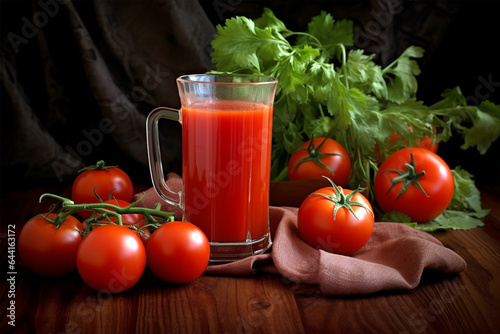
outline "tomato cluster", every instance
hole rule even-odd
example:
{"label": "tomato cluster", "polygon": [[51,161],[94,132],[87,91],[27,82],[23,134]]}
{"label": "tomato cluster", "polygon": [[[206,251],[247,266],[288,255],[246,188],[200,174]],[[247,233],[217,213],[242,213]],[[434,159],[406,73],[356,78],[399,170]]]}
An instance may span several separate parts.
{"label": "tomato cluster", "polygon": [[[210,249],[208,240],[203,232],[197,227],[187,222],[166,220],[160,217],[171,217],[158,210],[135,207],[131,202],[133,198],[133,185],[127,174],[117,167],[108,167],[98,163],[98,167],[85,169],[75,180],[72,186],[72,200],[55,195],[48,194],[63,201],[63,209],[58,213],[43,213],[32,218],[23,226],[18,239],[19,255],[30,270],[44,276],[59,276],[68,274],[76,270],[87,285],[96,290],[108,293],[117,293],[130,289],[140,280],[147,266],[156,276],[170,283],[186,283],[194,280],[203,274],[209,263]],[[77,214],[83,218],[83,222],[76,218]]]}
{"label": "tomato cluster", "polygon": [[[288,174],[290,180],[328,178],[333,186],[317,190],[304,200],[299,209],[297,222],[300,235],[305,242],[315,248],[338,254],[349,255],[361,249],[370,238],[374,223],[374,212],[370,203],[358,190],[354,192],[337,186],[347,186],[351,170],[350,159],[345,149],[337,142],[330,138],[321,137],[310,140],[303,144],[289,159]],[[447,164],[436,154],[438,143],[432,143],[432,138],[427,137],[417,142],[417,147],[399,149],[379,165],[374,181],[373,191],[378,209],[385,213],[396,212],[403,213],[414,223],[427,223],[443,213],[450,203],[454,192],[453,174]],[[391,141],[397,140],[399,135],[393,134]]]}

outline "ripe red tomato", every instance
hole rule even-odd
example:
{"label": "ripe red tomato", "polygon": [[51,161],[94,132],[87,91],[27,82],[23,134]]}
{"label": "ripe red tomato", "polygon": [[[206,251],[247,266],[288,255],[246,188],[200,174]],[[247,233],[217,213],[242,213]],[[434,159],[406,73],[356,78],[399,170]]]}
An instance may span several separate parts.
{"label": "ripe red tomato", "polygon": [[[336,192],[333,187],[327,187],[319,189],[305,199],[299,208],[297,221],[300,235],[303,240],[312,247],[333,253],[345,255],[350,255],[361,249],[367,242],[371,236],[374,224],[374,216],[371,204],[361,193],[347,189],[343,189],[335,186],[337,190]],[[348,204],[354,213],[350,212],[349,208],[343,205],[342,203]]]}
{"label": "ripe red tomato", "polygon": [[[396,152],[387,158],[380,166],[374,181],[374,192],[377,203],[384,212],[390,212],[395,211],[403,213],[411,218],[415,223],[427,223],[441,214],[448,206],[452,198],[454,190],[454,180],[450,169],[443,159],[436,154],[426,149],[420,148],[406,148]],[[404,184],[408,185],[406,190],[402,191]]]}
{"label": "ripe red tomato", "polygon": [[210,248],[208,240],[204,233],[197,227],[191,223],[177,221],[163,224],[151,234],[146,247],[147,253],[147,263],[152,272],[164,281],[172,283],[187,283],[194,280],[203,274],[208,265],[210,256]]}
{"label": "ripe red tomato", "polygon": [[[433,152],[433,153],[437,153],[439,142],[432,143],[433,138],[427,136],[423,138],[418,140],[416,144],[417,144],[417,147],[427,149]],[[395,133],[392,133],[390,138],[390,142],[394,142],[402,136]],[[434,127],[434,131],[436,134],[436,127]],[[410,125],[410,129],[412,132],[412,128]],[[405,145],[407,144],[405,141]]]}
{"label": "ripe red tomato", "polygon": [[[121,169],[117,167],[109,167],[105,166],[103,161],[99,161],[97,165],[89,167],[90,169],[84,171],[77,176],[72,186],[72,199],[76,204],[91,203],[98,203],[99,201],[94,192],[104,201],[108,199],[111,193],[115,198],[130,202],[133,200],[133,185],[129,176]],[[78,213],[84,218],[89,218],[93,211],[85,210]]]}
{"label": "ripe red tomato", "polygon": [[[29,269],[39,274],[46,276],[59,276],[67,274],[76,269],[76,256],[78,248],[82,240],[79,230],[83,230],[82,224],[77,219],[69,215],[57,230],[55,225],[49,222],[44,218],[39,215],[30,219],[23,227],[20,233],[18,241],[18,246],[19,254]],[[53,220],[57,215],[53,213],[49,214],[45,213],[42,215]]]}
{"label": "ripe red tomato", "polygon": [[434,143],[433,145],[432,140],[430,137],[427,136],[422,139],[417,141],[417,146],[421,148],[423,148],[429,150],[434,153],[437,153],[438,148],[439,144],[438,142]]}
{"label": "ripe red tomato", "polygon": [[77,269],[84,282],[89,286],[95,290],[107,293],[118,293],[129,289],[135,285],[141,277],[144,271],[146,263],[146,252],[144,246],[136,232],[124,226],[110,224],[101,226],[91,231],[83,240],[77,252]]}
{"label": "ripe red tomato", "polygon": [[313,179],[319,179],[323,180],[324,176],[329,178],[338,185],[345,186],[348,184],[351,172],[351,161],[348,153],[340,143],[330,138],[318,137],[312,141],[310,140],[303,144],[290,158],[288,166],[288,176],[290,180]]}

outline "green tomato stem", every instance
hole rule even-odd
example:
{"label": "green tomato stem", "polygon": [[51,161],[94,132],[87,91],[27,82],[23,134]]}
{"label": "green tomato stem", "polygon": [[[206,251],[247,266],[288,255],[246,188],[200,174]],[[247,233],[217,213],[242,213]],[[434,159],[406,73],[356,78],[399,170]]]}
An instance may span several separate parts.
{"label": "green tomato stem", "polygon": [[93,165],[85,167],[79,170],[78,173],[80,173],[91,170],[106,170],[106,171],[112,168],[116,168],[119,166],[106,166],[104,160],[100,160],[95,164],[97,165]]}
{"label": "green tomato stem", "polygon": [[[67,217],[79,211],[90,210],[95,212],[87,222],[94,225],[104,225],[98,221],[108,218],[109,221],[109,216],[115,217],[117,221],[116,223],[110,221],[111,224],[123,225],[122,214],[142,214],[148,222],[148,226],[153,226],[158,227],[162,224],[154,217],[158,217],[163,219],[167,222],[173,221],[175,217],[174,213],[170,212],[160,211],[161,206],[158,202],[154,209],[139,207],[136,206],[145,198],[145,193],[137,200],[125,207],[119,207],[119,206],[107,203],[93,203],[75,204],[72,200],[55,194],[45,193],[39,198],[40,202],[43,198],[48,197],[61,201],[62,210],[58,213],[53,221],[45,217],[50,222],[56,225],[56,230],[63,224]],[[84,232],[84,234],[88,233],[89,229],[86,228]]]}
{"label": "green tomato stem", "polygon": [[57,195],[49,193],[45,193],[40,196],[39,201],[41,204],[42,199],[46,197],[50,197],[59,200],[64,203],[68,203],[74,204],[74,202],[70,199]]}

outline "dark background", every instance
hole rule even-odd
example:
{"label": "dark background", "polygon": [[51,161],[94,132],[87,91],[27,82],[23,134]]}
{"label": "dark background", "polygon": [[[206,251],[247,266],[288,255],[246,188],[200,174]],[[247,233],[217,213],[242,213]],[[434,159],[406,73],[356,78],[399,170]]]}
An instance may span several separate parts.
{"label": "dark background", "polygon": [[[499,39],[498,11],[500,7],[497,1],[341,1],[243,1],[239,0],[141,1],[76,1],[70,5],[53,1],[1,1],[2,68],[1,105],[1,190],[18,189],[49,182],[71,182],[78,168],[103,159],[110,164],[117,164],[129,173],[136,182],[149,182],[145,142],[144,120],[149,111],[160,105],[177,107],[175,77],[181,74],[210,70],[209,44],[216,25],[233,16],[240,15],[255,18],[261,15],[263,7],[269,7],[291,30],[304,31],[311,17],[323,10],[330,12],[338,20],[346,18],[354,21],[357,46],[377,54],[377,62],[385,66],[410,45],[420,45],[426,50],[425,57],[418,62],[423,73],[419,76],[418,98],[429,105],[437,101],[445,89],[459,86],[469,102],[475,102],[480,94],[500,104]],[[477,184],[499,183],[500,175],[499,163],[500,145],[497,141],[484,157],[474,149],[460,150],[461,140],[457,134],[450,142],[441,144],[438,152],[452,168],[459,165],[474,174]],[[12,49],[12,32],[22,37],[22,28],[26,19],[33,24],[34,14],[43,10],[40,4],[58,3],[58,9],[39,30],[16,50]],[[180,128],[169,123],[166,129],[168,144],[163,155],[167,171],[180,172]],[[81,131],[98,130],[103,117],[113,117],[114,131],[103,134],[87,155],[74,154],[81,141],[89,139]],[[133,97],[155,65],[160,64],[161,84],[144,92],[145,96]],[[109,103],[120,97],[128,100],[125,121],[109,110]],[[64,175],[58,175],[54,170],[54,162],[65,164]],[[98,66],[97,70],[89,74],[89,66]],[[491,87],[484,87],[484,80],[493,82]],[[86,32],[85,38],[78,38],[80,31]],[[67,165],[69,153],[74,165]],[[80,23],[74,24],[75,17],[80,18]]]}

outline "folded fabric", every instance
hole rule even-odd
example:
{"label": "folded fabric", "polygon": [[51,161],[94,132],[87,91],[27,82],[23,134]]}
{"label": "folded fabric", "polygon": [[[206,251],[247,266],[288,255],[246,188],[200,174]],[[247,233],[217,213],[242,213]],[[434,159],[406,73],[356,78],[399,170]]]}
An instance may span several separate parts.
{"label": "folded fabric", "polygon": [[[446,247],[437,239],[429,234],[399,223],[376,223],[370,240],[361,250],[350,256],[338,255],[316,249],[302,241],[297,226],[297,207],[276,207],[270,206],[270,216],[271,232],[273,243],[272,248],[269,252],[226,264],[210,265],[204,274],[211,275],[250,275],[258,273],[280,274],[292,281],[299,284],[317,285],[323,294],[332,295],[367,294],[385,290],[412,289],[418,286],[424,270],[446,273],[457,273],[466,270],[466,263],[458,254]],[[159,202],[163,210],[174,212],[177,219],[181,219],[182,213],[179,209],[168,204],[161,199],[152,187],[145,192],[146,196],[140,204],[145,207],[153,207]],[[179,191],[182,187],[182,180],[177,174],[168,174],[167,186],[173,191]],[[143,195],[137,194],[136,199]]]}

